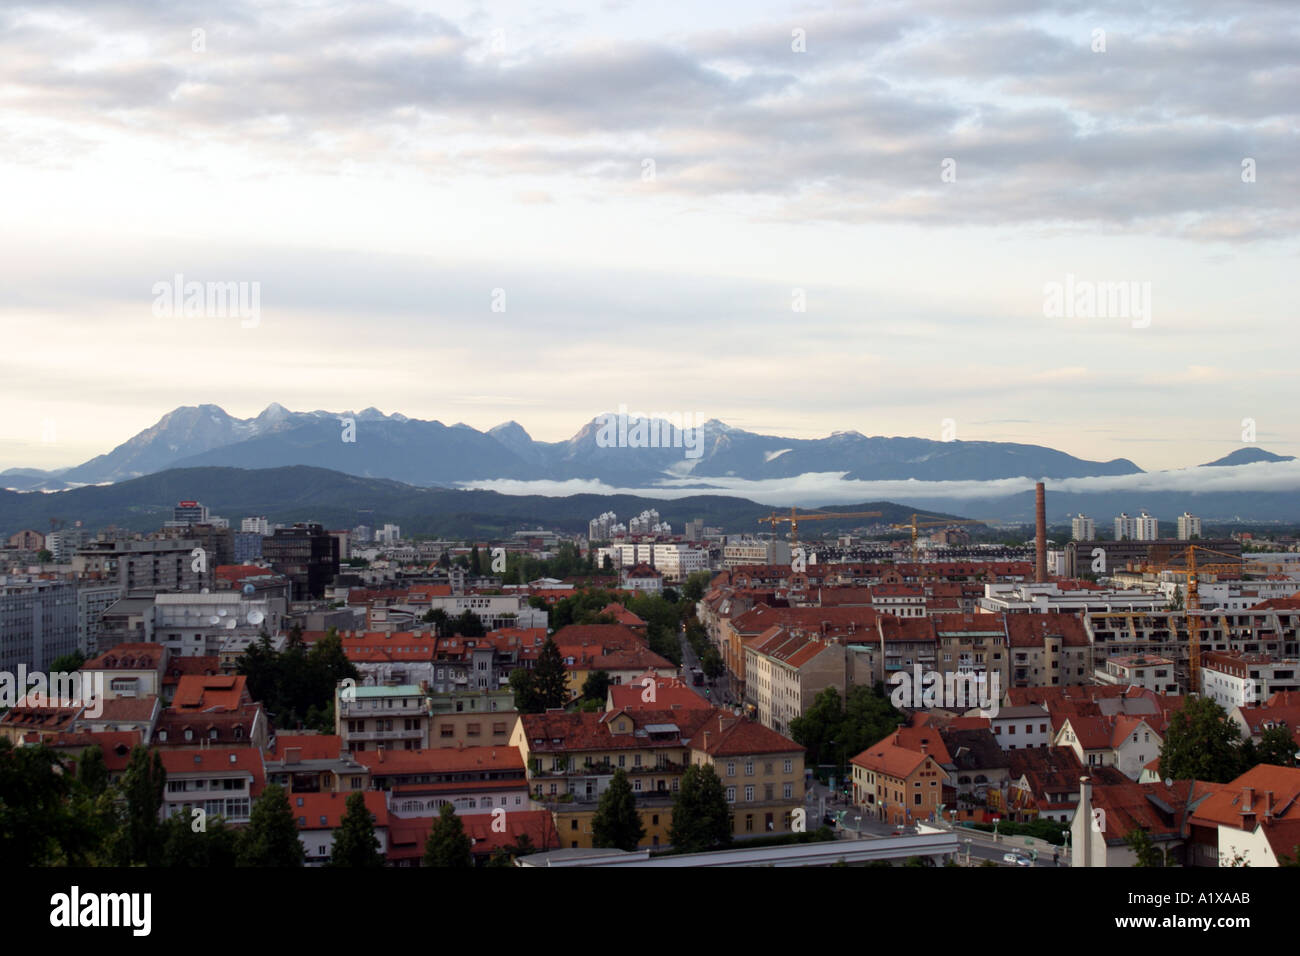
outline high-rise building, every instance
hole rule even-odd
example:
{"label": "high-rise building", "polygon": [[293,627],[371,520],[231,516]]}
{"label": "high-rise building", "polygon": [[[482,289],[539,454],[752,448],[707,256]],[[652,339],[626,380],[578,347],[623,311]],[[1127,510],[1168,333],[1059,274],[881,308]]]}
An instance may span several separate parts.
{"label": "high-rise building", "polygon": [[254,531],[245,531],[233,533],[234,545],[234,564],[245,564],[262,559],[262,545],[264,534]]}
{"label": "high-rise building", "polygon": [[30,671],[48,671],[52,662],[60,656],[71,653],[78,648],[77,588],[72,582],[40,580],[31,582],[0,585],[0,671],[16,673],[20,664]]}
{"label": "high-rise building", "polygon": [[71,561],[75,573],[106,581],[115,581],[127,593],[134,591],[195,591],[212,586],[218,554],[208,552],[203,541],[192,538],[172,538],[164,540],[95,540],[76,552]]}
{"label": "high-rise building", "polygon": [[271,535],[272,530],[266,516],[254,516],[242,519],[241,524],[241,531],[247,533],[255,533],[265,536]]}
{"label": "high-rise building", "polygon": [[1202,537],[1202,524],[1200,518],[1185,512],[1177,518],[1177,536],[1179,540],[1188,540]]}
{"label": "high-rise building", "polygon": [[51,552],[55,563],[66,563],[70,561],[76,550],[88,544],[91,539],[89,531],[83,528],[73,527],[53,531],[45,536],[45,548]]}
{"label": "high-rise building", "polygon": [[1153,541],[1159,538],[1158,520],[1144,511],[1134,520],[1136,531],[1135,538],[1140,541]]}
{"label": "high-rise building", "polygon": [[198,501],[190,500],[179,501],[174,509],[173,524],[203,524],[208,522],[209,509]]}
{"label": "high-rise building", "polygon": [[1095,525],[1095,521],[1081,513],[1072,519],[1072,539],[1077,540],[1094,540],[1096,536]]}
{"label": "high-rise building", "polygon": [[1120,513],[1122,514],[1114,519],[1114,534],[1115,540],[1137,540],[1136,525],[1136,519],[1130,516],[1126,513]]}
{"label": "high-rise building", "polygon": [[279,528],[270,536],[263,539],[263,557],[275,571],[284,574],[291,580],[293,587],[292,600],[297,601],[323,597],[326,587],[333,582],[339,567],[339,540],[318,524],[299,523],[290,528]]}

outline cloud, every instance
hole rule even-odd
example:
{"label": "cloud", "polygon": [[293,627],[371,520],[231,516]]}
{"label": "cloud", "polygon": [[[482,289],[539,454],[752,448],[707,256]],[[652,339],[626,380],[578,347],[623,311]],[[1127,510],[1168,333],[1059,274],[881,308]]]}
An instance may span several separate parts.
{"label": "cloud", "polygon": [[[864,481],[844,479],[845,472],[804,473],[790,478],[756,480],[711,477],[666,479],[651,487],[614,487],[594,480],[542,481],[490,480],[459,483],[458,487],[488,490],[517,495],[532,494],[557,497],[583,493],[636,495],[655,498],[672,499],[705,493],[740,497],[774,505],[815,507],[880,500],[905,501],[923,499],[979,500],[1000,498],[1032,491],[1036,480],[1028,477],[986,481]],[[1181,469],[1126,475],[1051,480],[1048,491],[1064,493],[1147,492],[1300,492],[1300,460],[1288,462],[1261,462],[1244,465]]]}
{"label": "cloud", "polygon": [[[0,136],[0,158],[31,157],[33,147],[70,155],[120,136],[153,143],[202,140],[255,151],[262,163],[328,166],[344,156],[363,162],[392,162],[393,152],[436,160],[443,170],[508,177],[523,172],[632,189],[641,157],[656,159],[659,191],[683,197],[749,196],[770,200],[773,219],[966,225],[1016,222],[1165,232],[1205,241],[1237,241],[1294,235],[1300,224],[1300,173],[1293,162],[1299,69],[1294,61],[1300,18],[1284,5],[1257,4],[1249,15],[1227,21],[1206,5],[1170,25],[1159,7],[1105,3],[1071,4],[1050,22],[1024,3],[901,5],[769,17],[721,31],[667,18],[657,38],[602,37],[577,28],[528,38],[528,44],[494,54],[489,36],[441,16],[386,2],[354,6],[227,3],[184,16],[165,3],[63,3],[9,9],[0,23],[0,78],[10,135]],[[1259,162],[1259,178],[1247,187],[1238,176],[1243,156]],[[1094,23],[1110,24],[1105,53],[1089,48]],[[807,53],[791,50],[791,28],[807,31]],[[940,181],[940,161],[956,159],[956,182]],[[206,29],[206,51],[191,50],[190,29]]]}

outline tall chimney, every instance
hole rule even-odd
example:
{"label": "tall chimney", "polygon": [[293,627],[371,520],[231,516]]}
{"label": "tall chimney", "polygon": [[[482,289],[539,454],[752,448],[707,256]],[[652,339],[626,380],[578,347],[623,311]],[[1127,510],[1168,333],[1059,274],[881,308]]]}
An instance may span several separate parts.
{"label": "tall chimney", "polygon": [[1046,537],[1045,487],[1043,481],[1036,484],[1036,535],[1035,544],[1036,558],[1035,579],[1036,583],[1045,583],[1047,579]]}

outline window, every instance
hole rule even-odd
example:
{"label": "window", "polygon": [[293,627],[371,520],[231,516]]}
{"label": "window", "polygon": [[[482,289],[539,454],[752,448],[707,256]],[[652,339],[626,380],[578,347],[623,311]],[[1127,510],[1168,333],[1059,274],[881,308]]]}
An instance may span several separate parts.
{"label": "window", "polygon": [[736,765],[734,761],[729,761],[726,766],[726,774],[729,778],[735,776],[735,769]]}
{"label": "window", "polygon": [[788,800],[793,798],[793,785],[790,783],[785,783],[783,789],[783,798]]}
{"label": "window", "polygon": [[481,735],[481,725],[478,723],[469,723],[467,726],[467,736],[472,737],[477,737]]}
{"label": "window", "polygon": [[751,802],[754,800],[754,785],[747,785],[745,788],[745,802]]}
{"label": "window", "polygon": [[454,729],[452,724],[442,724],[440,727],[440,738],[452,738],[454,735]]}
{"label": "window", "polygon": [[792,760],[788,758],[784,760],[783,767],[783,773],[792,773]]}
{"label": "window", "polygon": [[734,803],[736,798],[736,786],[730,786],[726,788],[726,798],[727,802]]}
{"label": "window", "polygon": [[746,760],[745,765],[745,776],[754,776],[754,764],[752,760]]}

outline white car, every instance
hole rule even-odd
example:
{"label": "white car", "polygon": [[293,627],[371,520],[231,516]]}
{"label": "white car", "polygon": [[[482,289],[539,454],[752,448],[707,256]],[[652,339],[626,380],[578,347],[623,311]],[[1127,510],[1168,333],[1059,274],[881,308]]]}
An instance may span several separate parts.
{"label": "white car", "polygon": [[1013,852],[1009,852],[1003,855],[1003,862],[1010,865],[1023,866],[1032,866],[1032,861],[1027,857],[1021,854]]}

